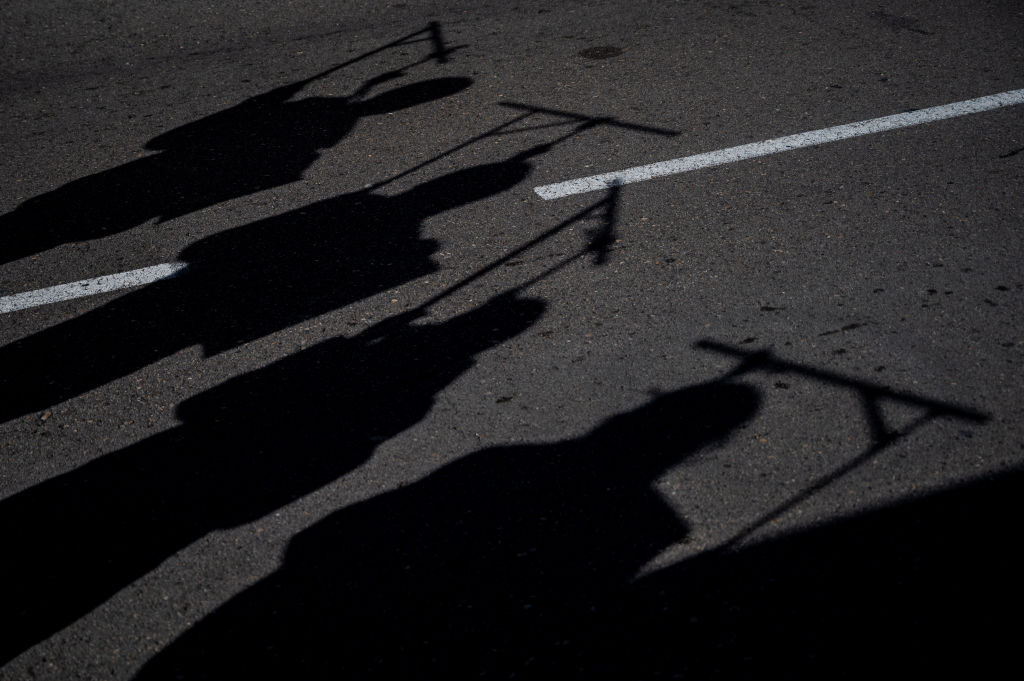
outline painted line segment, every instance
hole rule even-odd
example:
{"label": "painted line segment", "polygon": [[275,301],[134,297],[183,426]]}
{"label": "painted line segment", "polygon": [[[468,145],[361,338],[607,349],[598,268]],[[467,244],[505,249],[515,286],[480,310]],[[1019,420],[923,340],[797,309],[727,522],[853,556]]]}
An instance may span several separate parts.
{"label": "painted line segment", "polygon": [[[919,110],[801,133],[602,174],[535,187],[534,191],[543,199],[549,200],[740,161],[762,156],[923,124],[1024,103],[1024,88]],[[120,273],[69,283],[8,296],[0,297],[0,314],[126,288],[140,286],[176,276],[186,269],[186,263],[172,262]]]}
{"label": "painted line segment", "polygon": [[187,264],[182,262],[172,262],[115,274],[88,279],[22,293],[0,298],[0,314],[126,288],[140,286],[176,276],[186,269]]}
{"label": "painted line segment", "polygon": [[535,187],[534,191],[543,199],[550,200],[607,188],[726,164],[781,152],[833,142],[937,121],[1024,103],[1024,89],[991,95],[969,100],[796,134],[612,172]]}

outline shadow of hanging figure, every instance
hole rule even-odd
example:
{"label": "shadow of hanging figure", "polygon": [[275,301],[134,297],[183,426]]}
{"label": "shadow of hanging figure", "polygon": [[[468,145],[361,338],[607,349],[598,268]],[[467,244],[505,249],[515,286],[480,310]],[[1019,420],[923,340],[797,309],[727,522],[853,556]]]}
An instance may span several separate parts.
{"label": "shadow of hanging figure", "polygon": [[301,180],[303,172],[319,157],[320,151],[338,143],[362,117],[389,113],[451,95],[468,87],[472,81],[466,78],[439,78],[402,86],[366,99],[373,87],[403,75],[398,70],[370,79],[348,97],[308,97],[292,100],[312,79],[302,80],[253,97],[233,107],[154,138],[145,148],[160,152],[75,181],[27,201],[0,219],[0,263],[13,261],[68,242],[86,240],[121,232],[156,217],[162,223],[221,202]]}
{"label": "shadow of hanging figure", "polygon": [[7,634],[0,639],[0,664],[65,627],[208,532],[253,521],[333,481],[367,460],[377,445],[418,422],[429,411],[437,394],[474,364],[474,357],[532,326],[543,310],[543,303],[507,293],[445,322],[413,324],[416,312],[389,319],[353,337],[333,339],[225,383],[182,404],[178,412],[183,425],[106,456],[0,502],[0,588]]}
{"label": "shadow of hanging figure", "polygon": [[[758,411],[757,391],[741,384],[714,381],[661,396],[633,412],[613,418],[582,438],[554,444],[495,448],[472,454],[412,485],[341,510],[295,537],[280,570],[224,605],[159,654],[141,672],[139,679],[245,677],[251,674],[309,679],[346,678],[377,679],[578,678],[580,642],[602,633],[609,624],[605,605],[616,602],[643,566],[666,547],[687,537],[688,529],[652,486],[661,473],[703,448],[719,443]],[[627,670],[616,670],[615,678],[632,678]]]}
{"label": "shadow of hanging figure", "polygon": [[[344,195],[259,222],[234,228],[197,242],[181,254],[190,267],[181,275],[128,294],[100,308],[0,349],[0,422],[50,406],[131,373],[198,342],[210,356],[431,273],[438,268],[431,258],[436,242],[420,238],[419,230],[425,219],[504,191],[523,181],[532,166],[526,159],[549,148],[542,144],[503,161],[463,169],[426,182],[392,197],[365,191]],[[84,358],[82,348],[97,349]]]}

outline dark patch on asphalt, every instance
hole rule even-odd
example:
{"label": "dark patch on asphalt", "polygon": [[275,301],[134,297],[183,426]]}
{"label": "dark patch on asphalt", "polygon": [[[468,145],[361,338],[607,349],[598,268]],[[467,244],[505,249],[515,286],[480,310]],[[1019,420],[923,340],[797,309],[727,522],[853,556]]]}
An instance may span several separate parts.
{"label": "dark patch on asphalt", "polygon": [[933,33],[917,27],[918,19],[889,14],[880,10],[869,13],[870,17],[890,27],[895,33],[904,30],[924,35],[933,35]]}
{"label": "dark patch on asphalt", "polygon": [[759,16],[750,10],[750,2],[745,2],[741,4],[732,4],[728,6],[728,11],[733,14],[746,17],[755,18]]}
{"label": "dark patch on asphalt", "polygon": [[999,155],[999,158],[1008,158],[1016,155],[1023,151],[1024,151],[1024,147],[1020,147],[1005,154]]}
{"label": "dark patch on asphalt", "polygon": [[853,330],[867,325],[864,323],[854,323],[841,327],[843,328],[828,331],[820,333],[819,336],[826,336],[842,332]]}
{"label": "dark patch on asphalt", "polygon": [[776,312],[781,311],[786,309],[785,307],[781,307],[767,306],[768,305],[760,307],[761,311],[766,312]]}
{"label": "dark patch on asphalt", "polygon": [[622,49],[614,46],[609,46],[597,46],[584,49],[577,54],[583,58],[593,60],[606,59],[618,56],[622,54]]}

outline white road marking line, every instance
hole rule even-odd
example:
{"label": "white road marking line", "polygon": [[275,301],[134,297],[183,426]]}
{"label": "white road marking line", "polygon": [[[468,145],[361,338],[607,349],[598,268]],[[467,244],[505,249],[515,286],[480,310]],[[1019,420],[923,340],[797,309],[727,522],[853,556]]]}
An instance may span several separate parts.
{"label": "white road marking line", "polygon": [[959,102],[781,137],[657,163],[537,187],[533,189],[542,199],[549,200],[604,189],[612,186],[637,182],[801,148],[902,128],[1024,103],[1024,90],[1015,90]]}
{"label": "white road marking line", "polygon": [[96,278],[88,279],[4,297],[0,298],[0,314],[43,305],[151,283],[176,276],[186,268],[188,264],[181,262],[172,262]]}
{"label": "white road marking line", "polygon": [[[537,187],[533,190],[546,201],[568,196],[729,163],[772,154],[971,114],[1024,103],[1024,89],[1021,89],[910,112],[882,117],[768,140],[603,174]],[[33,307],[146,284],[175,276],[187,267],[186,263],[175,262],[74,282],[0,298],[0,314]]]}

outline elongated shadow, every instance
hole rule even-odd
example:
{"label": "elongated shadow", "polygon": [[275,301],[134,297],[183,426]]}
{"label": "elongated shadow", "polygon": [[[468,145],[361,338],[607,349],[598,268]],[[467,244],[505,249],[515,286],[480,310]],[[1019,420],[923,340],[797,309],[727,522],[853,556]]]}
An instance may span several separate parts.
{"label": "elongated shadow", "polygon": [[[378,445],[423,418],[437,393],[473,365],[473,357],[531,326],[544,309],[540,301],[523,298],[517,292],[593,250],[590,246],[479,308],[441,324],[416,323],[434,303],[455,293],[522,251],[581,220],[598,217],[603,231],[613,230],[613,196],[600,201],[404,314],[385,320],[351,338],[337,338],[226,383],[184,403],[178,411],[184,425],[41,484],[0,503],[0,527],[5,559],[0,564],[1,599],[18,623],[17,632],[0,642],[0,660],[5,660],[53,634],[209,531],[249,522],[327,484],[364,462]],[[324,283],[329,308],[338,304],[338,298],[384,287],[382,276],[410,277],[419,271],[412,265],[429,261],[429,251],[410,249],[415,233],[390,240],[382,230],[367,230],[366,250],[323,249],[305,241],[301,258],[289,263],[281,250],[296,239],[293,220],[285,215],[266,226],[271,235],[283,230],[280,242],[250,225],[243,234],[259,239],[274,258],[260,272],[263,278],[277,273],[273,265],[285,261],[289,289],[299,289],[307,300],[310,266],[297,270],[309,258],[354,266],[347,290],[335,291],[337,276]],[[102,310],[101,322],[131,321],[133,335],[116,348],[115,358],[145,359],[179,323],[197,320],[192,308],[183,306],[169,327],[148,326],[142,338],[135,327],[151,305],[163,305],[155,319],[166,322],[168,285],[186,283],[194,296],[231,295],[247,280],[224,276],[206,263],[226,263],[228,254],[247,253],[233,233],[196,245],[198,283],[184,278],[146,289]],[[428,213],[519,181],[529,167],[525,160],[547,145],[522,152],[508,161],[458,172],[414,188],[400,197],[397,212],[406,221],[417,211]],[[259,335],[284,323],[279,315],[311,314],[298,302],[268,309],[268,293],[282,281],[277,277],[244,294],[253,305],[263,304],[258,314],[237,308],[237,297],[203,314],[199,328],[229,333],[225,336],[207,335],[208,349],[221,347],[212,341]],[[75,321],[53,330],[70,359],[83,334],[95,328],[106,336],[113,327]],[[307,208],[300,223],[320,226],[328,216]],[[388,200],[363,191],[358,201],[370,201],[372,215]],[[227,325],[211,327],[219,316],[234,312]],[[208,285],[219,281],[229,287],[225,291]]]}
{"label": "elongated shadow", "polygon": [[[666,135],[674,132],[607,118],[519,104],[509,106],[523,113],[434,157],[360,191],[330,199],[268,219],[222,232],[187,248],[179,258],[190,265],[182,276],[153,284],[98,309],[0,349],[0,408],[0,422],[45,408],[126,375],[191,345],[201,344],[210,356],[430,273],[437,268],[430,257],[437,245],[417,235],[424,219],[497,194],[523,181],[531,169],[530,159],[596,126],[615,126],[629,131]],[[537,126],[515,127],[535,115],[557,119],[539,128],[571,128],[552,141],[525,149],[503,161],[475,166],[431,180],[393,197],[377,193],[381,187],[487,138],[536,130]],[[606,197],[516,251],[526,250],[578,220],[600,219],[587,250],[602,265],[614,238],[619,186],[613,186]],[[373,99],[386,110],[409,95],[387,95]],[[83,358],[81,348],[104,348]],[[414,92],[434,87],[429,83],[409,87]],[[474,275],[481,276],[494,269],[496,264]]]}
{"label": "elongated shadow", "polygon": [[366,460],[377,445],[419,421],[430,408],[437,393],[473,365],[476,355],[527,329],[543,311],[541,302],[508,293],[446,322],[414,324],[415,314],[391,318],[353,337],[332,339],[186,401],[177,412],[185,424],[95,461],[0,502],[0,587],[7,632],[0,640],[0,661],[5,661],[77,619],[175,553],[212,530],[250,522],[338,478]]}
{"label": "elongated shadow", "polygon": [[[0,646],[0,659],[7,659],[68,624],[209,531],[251,521],[338,478],[367,459],[377,445],[423,418],[437,393],[472,365],[474,356],[531,326],[544,306],[516,294],[524,285],[446,323],[414,323],[431,305],[576,222],[596,218],[601,222],[592,243],[527,282],[531,284],[590,252],[600,261],[614,228],[617,191],[406,313],[350,338],[338,338],[231,381],[185,403],[178,412],[185,424],[0,502],[0,534],[5,540],[0,583],[8,585],[1,598],[18,627]],[[132,371],[192,343],[202,343],[208,353],[218,352],[433,271],[434,243],[418,236],[424,218],[503,191],[524,179],[532,157],[551,148],[548,143],[525,150],[503,161],[454,172],[390,198],[365,190],[219,234],[190,247],[183,255],[190,265],[186,275],[129,294],[95,311],[0,350],[0,365],[18,369],[0,375],[0,388],[20,399],[4,416],[62,400]],[[83,360],[80,347],[103,347],[103,353]]]}
{"label": "elongated shadow", "polygon": [[685,539],[689,530],[651,486],[660,473],[703,448],[716,445],[758,410],[757,391],[740,383],[714,382],[660,396],[634,412],[613,418],[581,439],[544,445],[488,449],[466,457],[411,486],[337,512],[293,539],[281,570],[227,604],[155,658],[139,678],[219,678],[257,673],[315,678],[503,678],[511,677],[576,678],[578,638],[606,625],[606,606],[625,589],[639,569],[667,545]]}
{"label": "elongated shadow", "polygon": [[[686,537],[686,523],[668,514],[648,485],[656,470],[644,455],[652,433],[667,437],[678,424],[705,421],[713,433],[752,409],[751,394],[735,386],[699,387],[670,397],[689,409],[651,421],[639,414],[617,421],[628,429],[613,436],[615,421],[581,441],[546,447],[488,450],[452,466],[413,487],[343,510],[294,539],[281,570],[225,605],[154,658],[137,679],[214,678],[263,671],[301,673],[304,678],[494,678],[648,679],[669,678],[867,678],[882,668],[900,674],[999,676],[1016,658],[1016,630],[1012,624],[1024,601],[1021,576],[1024,564],[1015,548],[1017,501],[1024,487],[1024,473],[1020,470],[738,550],[713,551],[635,580],[637,568],[660,548]],[[685,440],[673,453],[683,456],[697,441]],[[616,467],[604,459],[613,451],[623,462]]]}
{"label": "elongated shadow", "polygon": [[[113,235],[157,217],[161,223],[225,201],[301,180],[303,172],[327,149],[341,141],[361,118],[388,113],[429,102],[459,92],[472,84],[468,78],[437,78],[406,85],[368,96],[381,85],[404,75],[402,70],[386,72],[366,81],[347,97],[295,97],[311,82],[344,66],[340,65],[311,78],[300,80],[248,99],[235,106],[156,137],[148,142],[145,149],[159,153],[74,181],[48,193],[30,199],[0,218],[0,265],[65,243]],[[442,60],[450,51],[442,45],[431,58]],[[440,40],[439,28],[432,25],[437,40],[430,39],[431,45]],[[391,45],[418,42],[408,37]]]}
{"label": "elongated shadow", "polygon": [[[220,608],[149,662],[137,679],[217,678],[258,673],[318,678],[529,678],[533,679],[786,678],[864,678],[883,668],[907,674],[998,670],[1013,660],[1016,630],[1006,624],[1022,603],[1021,560],[1013,549],[1016,501],[1024,483],[1024,472],[1018,471],[745,548],[732,542],[638,578],[641,569],[665,548],[688,538],[688,524],[670,511],[652,485],[664,470],[705,447],[717,445],[758,410],[758,393],[737,380],[754,370],[785,371],[877,394],[883,387],[757,353],[743,353],[743,362],[720,379],[658,397],[637,411],[614,418],[579,440],[543,445],[488,449],[466,457],[411,486],[336,512],[292,540],[281,569]],[[977,413],[910,393],[888,390],[886,396],[929,407],[934,414],[975,420]]]}
{"label": "elongated shadow", "polygon": [[[436,271],[432,256],[437,244],[419,236],[424,219],[505,191],[523,180],[532,166],[527,160],[547,147],[537,147],[500,161],[454,172],[390,197],[363,190],[331,199],[269,219],[228,230],[198,242],[181,253],[190,268],[182,275],[128,294],[104,306],[0,349],[0,422],[49,406],[131,373],[191,345],[201,344],[210,356]],[[91,349],[83,358],[82,348]]]}

